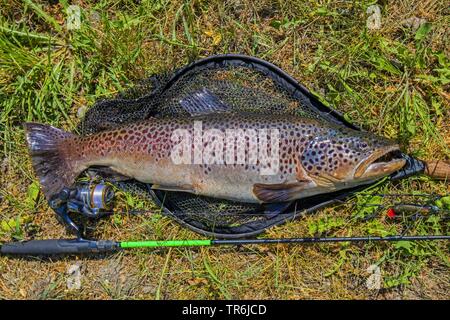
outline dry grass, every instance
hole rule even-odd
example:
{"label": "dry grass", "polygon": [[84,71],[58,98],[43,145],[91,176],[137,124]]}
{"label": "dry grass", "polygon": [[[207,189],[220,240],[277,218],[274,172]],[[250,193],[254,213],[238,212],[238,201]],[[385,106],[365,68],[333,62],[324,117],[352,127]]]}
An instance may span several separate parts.
{"label": "dry grass", "polygon": [[[178,67],[198,58],[213,54],[233,52],[258,56],[277,64],[344,114],[347,118],[369,130],[399,139],[406,150],[422,158],[444,158],[450,155],[449,87],[449,11],[443,0],[380,1],[382,9],[382,28],[377,31],[366,31],[366,7],[377,1],[226,1],[99,1],[73,1],[82,8],[83,22],[80,30],[66,31],[64,23],[66,2],[1,0],[0,47],[1,168],[0,185],[0,240],[68,237],[41,195],[33,193],[36,180],[27,155],[21,122],[34,120],[69,129],[75,128],[79,108],[91,105],[98,99],[112,96],[145,76]],[[407,298],[449,299],[450,285],[448,244],[442,243],[415,243],[408,249],[392,244],[326,244],[322,245],[152,250],[136,250],[105,256],[50,259],[23,259],[0,257],[0,298],[15,299],[155,299],[246,299],[362,299]],[[349,204],[324,210],[313,216],[268,230],[266,237],[308,236],[313,225],[323,224],[327,235],[379,234],[401,228],[380,219],[364,224],[353,219],[359,204],[355,200]],[[94,235],[103,239],[183,239],[199,237],[180,227],[168,218],[149,215],[135,216],[118,214],[99,223]],[[387,192],[450,192],[448,184],[416,177],[380,188]],[[448,233],[448,222],[424,221],[411,226],[414,233]],[[422,39],[402,21],[412,17],[425,18],[433,28]],[[82,282],[81,290],[67,290],[67,268],[73,264],[81,264]],[[381,290],[367,290],[368,267],[373,264],[381,266],[383,281]],[[336,227],[333,223],[339,219],[345,221]]]}

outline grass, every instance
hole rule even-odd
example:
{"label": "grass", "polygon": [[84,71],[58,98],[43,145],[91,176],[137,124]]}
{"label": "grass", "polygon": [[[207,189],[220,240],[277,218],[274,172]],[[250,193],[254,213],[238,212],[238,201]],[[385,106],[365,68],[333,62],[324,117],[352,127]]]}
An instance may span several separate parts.
{"label": "grass", "polygon": [[[368,130],[399,140],[404,150],[420,158],[444,159],[450,156],[449,86],[450,78],[448,8],[439,0],[381,1],[382,25],[381,30],[366,30],[367,7],[377,1],[204,1],[80,1],[82,27],[68,31],[65,24],[68,1],[2,0],[0,24],[0,161],[0,241],[40,238],[68,237],[45,202],[31,168],[21,126],[22,121],[37,121],[73,130],[83,112],[97,100],[114,96],[150,74],[167,71],[207,55],[233,52],[258,56],[277,64],[318,95],[324,102],[342,112],[351,121]],[[117,299],[226,298],[286,299],[317,298],[369,299],[376,298],[421,298],[448,299],[450,286],[448,245],[444,243],[401,243],[395,244],[326,244],[322,245],[154,250],[141,250],[94,258],[73,257],[52,260],[0,258],[0,298],[69,299],[113,298]],[[447,233],[449,225],[432,217],[412,223],[393,223],[381,218],[364,221],[360,218],[370,213],[364,205],[368,197],[361,197],[339,206],[323,210],[312,216],[268,230],[264,237],[280,237],[318,235],[384,235],[399,232],[406,226],[410,234]],[[135,216],[119,214],[99,222],[95,234],[102,239],[178,239],[199,237],[158,214],[159,209],[152,206],[154,215]],[[422,177],[413,177],[396,183],[389,183],[378,187],[377,192],[396,193],[408,192],[449,193],[449,185]],[[81,263],[82,287],[78,290],[67,290],[67,268],[74,263]],[[380,266],[382,276],[381,290],[370,290],[365,286],[371,264]],[[413,16],[427,20],[415,31],[403,22]],[[127,200],[130,207],[138,204],[133,200]]]}

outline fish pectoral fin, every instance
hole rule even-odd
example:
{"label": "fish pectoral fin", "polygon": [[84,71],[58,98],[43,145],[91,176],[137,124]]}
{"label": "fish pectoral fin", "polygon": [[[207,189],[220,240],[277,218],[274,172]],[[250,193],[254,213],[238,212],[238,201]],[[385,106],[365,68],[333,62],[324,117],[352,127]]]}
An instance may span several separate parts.
{"label": "fish pectoral fin", "polygon": [[228,111],[230,108],[222,102],[219,98],[206,88],[202,88],[202,89],[190,94],[186,96],[180,100],[180,104],[186,112],[193,116]]}
{"label": "fish pectoral fin", "polygon": [[195,193],[195,192],[194,188],[190,185],[174,186],[168,186],[156,184],[153,184],[151,188],[151,189],[167,191],[178,192],[186,192]]}
{"label": "fish pectoral fin", "polygon": [[328,189],[333,190],[335,189],[336,182],[337,184],[339,181],[339,179],[337,179],[331,175],[330,174],[322,173],[320,175],[315,177],[315,181],[318,186],[330,188]]}
{"label": "fish pectoral fin", "polygon": [[285,202],[295,200],[295,196],[300,192],[306,189],[309,185],[311,181],[299,181],[292,183],[270,184],[254,184],[253,188],[253,192],[258,199],[263,202],[270,202],[268,203],[277,202]]}

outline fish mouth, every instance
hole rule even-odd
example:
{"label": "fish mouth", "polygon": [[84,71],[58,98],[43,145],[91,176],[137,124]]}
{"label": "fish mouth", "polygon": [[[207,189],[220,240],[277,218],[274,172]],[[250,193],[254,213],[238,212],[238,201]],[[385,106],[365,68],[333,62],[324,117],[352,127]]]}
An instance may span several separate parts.
{"label": "fish mouth", "polygon": [[401,153],[398,145],[394,145],[389,147],[381,148],[377,150],[364,160],[356,167],[354,175],[354,179],[372,179],[381,177],[386,176],[402,168],[406,164],[406,160],[401,157]]}

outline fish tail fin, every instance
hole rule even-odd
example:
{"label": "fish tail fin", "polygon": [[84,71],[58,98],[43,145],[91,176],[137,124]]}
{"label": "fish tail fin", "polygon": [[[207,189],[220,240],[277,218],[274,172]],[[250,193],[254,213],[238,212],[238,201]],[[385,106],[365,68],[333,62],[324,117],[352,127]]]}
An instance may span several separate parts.
{"label": "fish tail fin", "polygon": [[65,187],[71,186],[74,182],[76,177],[80,174],[82,170],[77,169],[67,155],[66,141],[76,136],[73,134],[51,126],[37,123],[24,123],[29,151],[31,157],[34,170],[40,181],[44,194],[48,200],[54,195],[61,191]]}

